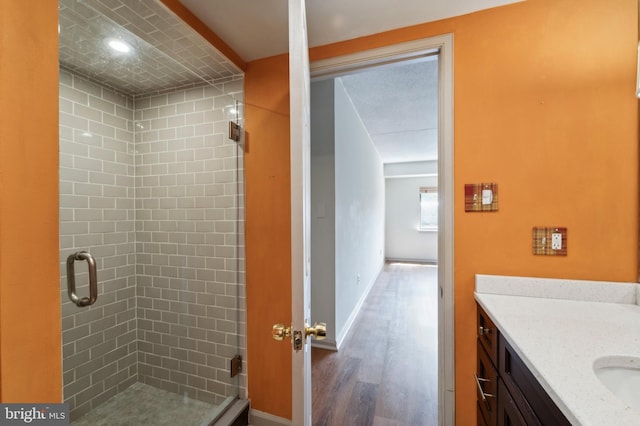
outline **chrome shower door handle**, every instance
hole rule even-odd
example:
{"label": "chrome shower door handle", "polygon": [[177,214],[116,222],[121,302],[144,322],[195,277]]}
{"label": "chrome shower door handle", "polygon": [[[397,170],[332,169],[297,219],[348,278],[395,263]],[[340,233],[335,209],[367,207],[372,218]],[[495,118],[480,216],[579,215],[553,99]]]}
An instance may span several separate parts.
{"label": "chrome shower door handle", "polygon": [[[94,304],[98,296],[97,283],[97,277],[96,264],[95,260],[91,254],[85,251],[80,251],[68,256],[67,261],[67,273],[68,295],[71,301],[79,307],[84,307]],[[75,269],[74,264],[76,260],[86,260],[88,264],[89,280],[89,297],[79,298],[76,293],[75,276]]]}

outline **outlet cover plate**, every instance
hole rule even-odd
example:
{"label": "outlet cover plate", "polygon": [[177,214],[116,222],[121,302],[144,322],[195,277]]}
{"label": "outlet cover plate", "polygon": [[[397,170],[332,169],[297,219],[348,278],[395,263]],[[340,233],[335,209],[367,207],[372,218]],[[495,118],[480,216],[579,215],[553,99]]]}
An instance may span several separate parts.
{"label": "outlet cover plate", "polygon": [[559,256],[567,256],[567,227],[533,227],[533,239],[532,246],[534,255]]}

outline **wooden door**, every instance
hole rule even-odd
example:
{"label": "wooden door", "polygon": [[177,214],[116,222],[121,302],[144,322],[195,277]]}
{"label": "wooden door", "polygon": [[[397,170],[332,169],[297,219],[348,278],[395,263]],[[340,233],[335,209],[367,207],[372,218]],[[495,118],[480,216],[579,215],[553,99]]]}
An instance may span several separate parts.
{"label": "wooden door", "polygon": [[[291,328],[293,335],[292,378],[292,425],[311,425],[311,364],[310,343],[306,336],[306,324],[310,319],[310,140],[310,83],[305,4],[305,0],[289,0],[289,65],[290,87],[290,142],[291,180],[292,290],[292,323]],[[301,348],[296,348],[296,338],[301,338]]]}

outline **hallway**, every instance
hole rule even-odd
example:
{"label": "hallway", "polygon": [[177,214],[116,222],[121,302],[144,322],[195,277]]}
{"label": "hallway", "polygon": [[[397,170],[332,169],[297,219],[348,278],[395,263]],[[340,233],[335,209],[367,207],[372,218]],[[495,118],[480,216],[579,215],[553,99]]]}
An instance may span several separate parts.
{"label": "hallway", "polygon": [[387,263],[377,279],[340,351],[336,352],[317,348],[312,348],[313,422],[314,426],[345,425],[374,425],[378,426],[421,425],[437,425],[437,413],[437,267],[431,265]]}

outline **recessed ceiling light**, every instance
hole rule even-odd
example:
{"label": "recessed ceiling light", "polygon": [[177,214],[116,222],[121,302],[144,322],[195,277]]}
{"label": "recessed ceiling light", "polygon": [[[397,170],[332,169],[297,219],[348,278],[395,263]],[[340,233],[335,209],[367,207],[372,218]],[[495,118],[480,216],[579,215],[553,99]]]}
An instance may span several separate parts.
{"label": "recessed ceiling light", "polygon": [[130,45],[120,40],[114,39],[111,39],[107,40],[107,45],[113,50],[120,53],[128,53],[132,50]]}

